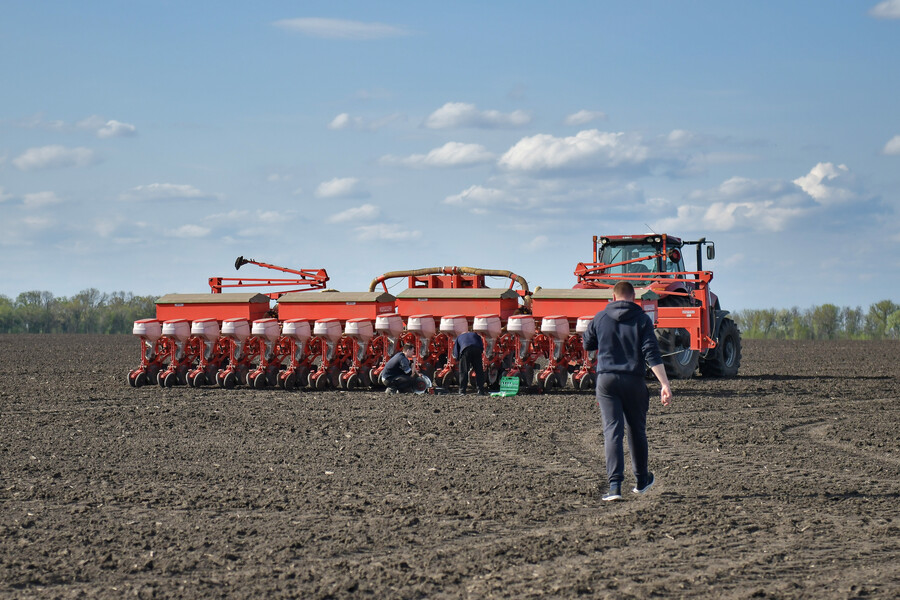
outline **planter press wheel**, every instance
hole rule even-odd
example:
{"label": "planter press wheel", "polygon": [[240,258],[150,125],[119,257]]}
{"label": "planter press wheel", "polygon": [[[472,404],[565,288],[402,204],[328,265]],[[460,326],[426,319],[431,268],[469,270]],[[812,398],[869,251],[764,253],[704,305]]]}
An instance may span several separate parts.
{"label": "planter press wheel", "polygon": [[355,390],[361,386],[361,382],[360,378],[357,374],[353,374],[345,380],[342,380],[342,384],[344,388],[349,391]]}
{"label": "planter press wheel", "polygon": [[254,378],[252,382],[255,389],[265,389],[267,383],[265,372],[257,374]]}
{"label": "planter press wheel", "polygon": [[207,382],[205,372],[201,371],[192,376],[188,372],[188,382],[190,386],[196,388],[204,386]]}
{"label": "planter press wheel", "polygon": [[237,383],[237,375],[233,372],[228,372],[223,376],[222,381],[222,387],[226,389],[234,389]]}
{"label": "planter press wheel", "polygon": [[164,377],[160,378],[160,386],[163,387],[170,388],[176,385],[178,378],[177,374],[174,372],[168,372]]}

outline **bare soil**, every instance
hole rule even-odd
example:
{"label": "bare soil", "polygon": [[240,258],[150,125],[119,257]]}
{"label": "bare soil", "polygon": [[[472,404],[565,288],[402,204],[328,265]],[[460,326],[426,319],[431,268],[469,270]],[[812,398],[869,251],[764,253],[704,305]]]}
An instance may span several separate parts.
{"label": "bare soil", "polygon": [[900,344],[888,342],[746,342],[740,378],[676,381],[673,406],[653,405],[647,426],[657,486],[647,495],[610,503],[599,501],[605,485],[600,416],[591,394],[569,391],[501,399],[456,395],[390,396],[374,392],[298,392],[147,387],[130,389],[124,376],[138,361],[138,342],[129,336],[0,336],[0,598],[529,598],[533,597],[646,598],[895,598],[900,596]]}

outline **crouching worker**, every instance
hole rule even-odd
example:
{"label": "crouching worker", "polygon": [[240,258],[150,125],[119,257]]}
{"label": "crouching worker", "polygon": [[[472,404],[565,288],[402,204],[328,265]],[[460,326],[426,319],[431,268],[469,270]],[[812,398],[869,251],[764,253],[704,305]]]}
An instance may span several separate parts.
{"label": "crouching worker", "polygon": [[416,352],[415,346],[411,344],[405,344],[402,349],[391,357],[386,364],[381,377],[382,381],[387,387],[387,393],[395,393],[399,392],[406,393],[412,392],[417,381],[417,373],[411,362],[415,358]]}

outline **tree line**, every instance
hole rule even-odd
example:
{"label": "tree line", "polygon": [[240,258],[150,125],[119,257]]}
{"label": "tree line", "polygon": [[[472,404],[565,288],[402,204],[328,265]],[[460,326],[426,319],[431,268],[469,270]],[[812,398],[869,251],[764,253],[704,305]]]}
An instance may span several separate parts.
{"label": "tree line", "polygon": [[[71,297],[55,297],[50,291],[30,291],[19,294],[15,300],[0,294],[0,333],[99,333],[104,334],[131,333],[134,320],[155,317],[155,296],[137,296],[124,292],[103,293],[91,287]],[[883,300],[869,306],[866,311],[861,307],[841,307],[831,304],[824,304],[803,310],[796,307],[788,309],[749,309],[738,311],[732,315],[741,329],[743,337],[751,339],[795,339],[800,340],[841,339],[900,339],[900,306],[889,300]]]}
{"label": "tree line", "polygon": [[103,293],[91,287],[71,297],[56,297],[49,291],[32,291],[20,293],[15,300],[0,294],[0,333],[99,333],[103,334],[132,333],[133,321],[144,318],[154,318],[156,313],[155,296],[137,296],[124,292]]}
{"label": "tree line", "polygon": [[846,339],[900,339],[900,306],[889,300],[883,300],[869,306],[866,311],[861,307],[841,307],[831,304],[825,304],[802,310],[796,307],[788,309],[750,309],[738,311],[732,315],[740,327],[743,338],[756,339],[784,339],[807,340]]}

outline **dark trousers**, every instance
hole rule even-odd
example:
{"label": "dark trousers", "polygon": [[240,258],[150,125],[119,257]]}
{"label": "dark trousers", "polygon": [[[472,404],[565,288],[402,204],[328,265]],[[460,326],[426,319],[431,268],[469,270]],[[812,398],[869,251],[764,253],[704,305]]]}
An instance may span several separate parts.
{"label": "dark trousers", "polygon": [[623,435],[626,431],[633,471],[639,482],[648,472],[648,444],[646,436],[646,415],[649,408],[649,392],[643,376],[612,373],[600,373],[597,378],[596,395],[602,417],[608,483],[621,483],[624,479],[624,464]]}
{"label": "dark trousers", "polygon": [[416,379],[410,375],[402,374],[389,379],[385,379],[384,381],[387,387],[396,389],[404,394],[413,390]]}
{"label": "dark trousers", "polygon": [[475,346],[470,346],[463,349],[459,358],[459,387],[460,391],[466,391],[469,379],[469,374],[471,370],[475,370],[476,386],[478,391],[484,390],[484,380],[482,350]]}

